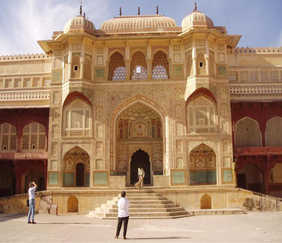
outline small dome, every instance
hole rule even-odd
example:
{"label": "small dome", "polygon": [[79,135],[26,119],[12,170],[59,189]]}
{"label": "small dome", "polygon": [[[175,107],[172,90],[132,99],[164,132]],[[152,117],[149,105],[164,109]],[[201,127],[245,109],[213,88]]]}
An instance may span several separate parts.
{"label": "small dome", "polygon": [[204,28],[209,28],[214,27],[213,21],[207,16],[203,13],[199,11],[198,10],[196,5],[195,8],[191,14],[185,17],[182,21],[182,32],[184,32],[190,29],[197,27]]}
{"label": "small dome", "polygon": [[155,15],[149,16],[126,16],[116,17],[112,19],[108,20],[104,22],[101,28],[105,33],[110,34],[124,33],[151,32],[170,32],[181,31],[179,27],[178,28],[175,21],[171,18],[163,16]]}
{"label": "small dome", "polygon": [[66,23],[64,30],[64,33],[80,33],[85,32],[90,34],[94,34],[95,28],[93,23],[85,18],[85,16],[82,16],[80,15],[68,21],[67,25]]}

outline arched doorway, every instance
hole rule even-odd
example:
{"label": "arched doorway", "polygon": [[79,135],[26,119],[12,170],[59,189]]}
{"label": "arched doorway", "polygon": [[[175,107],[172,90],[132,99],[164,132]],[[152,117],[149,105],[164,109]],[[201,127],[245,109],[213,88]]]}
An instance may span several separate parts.
{"label": "arched doorway", "polygon": [[79,162],[76,166],[76,186],[84,186],[84,179],[85,181],[84,174],[84,164],[80,163]]}
{"label": "arched doorway", "polygon": [[74,196],[70,196],[68,199],[67,208],[68,212],[73,212],[71,213],[78,212],[78,199]]}
{"label": "arched doorway", "polygon": [[90,159],[88,154],[84,150],[79,147],[75,147],[65,154],[64,159],[64,166],[63,185],[66,187],[71,187],[76,186],[78,187],[89,186],[90,170]]}
{"label": "arched doorway", "polygon": [[145,172],[144,183],[144,185],[151,185],[151,170],[150,166],[149,155],[145,152],[143,150],[139,149],[138,151],[134,153],[131,159],[130,168],[130,184],[133,185],[138,181],[138,168],[143,168]]}

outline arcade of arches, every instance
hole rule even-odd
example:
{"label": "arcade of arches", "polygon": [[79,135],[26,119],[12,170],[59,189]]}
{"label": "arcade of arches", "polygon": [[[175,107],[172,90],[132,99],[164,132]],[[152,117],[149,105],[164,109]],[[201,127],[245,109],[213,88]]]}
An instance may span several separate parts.
{"label": "arcade of arches", "polygon": [[22,193],[26,192],[30,181],[35,180],[39,186],[39,190],[45,190],[47,183],[47,161],[48,157],[47,148],[48,121],[49,111],[48,109],[27,109],[21,110],[16,109],[12,110],[1,110],[0,113],[0,195],[11,195],[17,193]]}
{"label": "arcade of arches", "polygon": [[235,149],[234,154],[236,162],[237,184],[240,187],[277,196],[282,196],[282,138],[281,134],[282,130],[282,105],[280,102],[270,103],[248,103],[232,103],[232,116],[234,131],[234,141]]}

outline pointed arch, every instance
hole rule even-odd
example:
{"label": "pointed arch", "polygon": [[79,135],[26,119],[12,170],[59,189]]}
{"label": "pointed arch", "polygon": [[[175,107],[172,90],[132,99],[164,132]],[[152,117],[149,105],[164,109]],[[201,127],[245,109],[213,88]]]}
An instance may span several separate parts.
{"label": "pointed arch", "polygon": [[[64,154],[63,159],[64,165],[63,163],[64,179],[63,177],[64,182],[64,186],[89,186],[90,166],[90,157],[88,153],[83,149],[79,146],[74,147]],[[82,170],[78,170],[79,165],[83,165],[83,174],[78,175],[81,171]],[[81,185],[80,181],[83,181],[83,185]],[[79,176],[79,180],[78,182],[78,178]]]}
{"label": "pointed arch", "polygon": [[254,119],[249,117],[245,117],[241,119],[235,124],[235,143],[236,147],[245,147],[258,146],[262,146],[262,138],[261,131],[259,125],[259,123]]}
{"label": "pointed arch", "polygon": [[208,90],[204,88],[200,88],[193,92],[186,102],[186,119],[187,129],[188,133],[193,133],[193,132],[197,133],[216,132],[218,128],[218,123],[217,108],[216,101],[212,93]]}
{"label": "pointed arch", "polygon": [[[163,154],[165,142],[165,136],[162,134],[165,134],[165,120],[166,114],[163,108],[154,102],[143,96],[139,95],[125,101],[117,107],[117,109],[113,112],[111,126],[111,142],[112,144],[111,149],[111,153],[112,157],[110,158],[111,164],[111,170],[117,170],[118,168],[119,154],[121,157],[121,153],[116,152],[120,149],[119,144],[121,147],[121,139],[133,141],[134,139],[138,141],[138,143],[132,144],[130,148],[126,151],[132,151],[133,147],[137,146],[148,153],[151,159],[153,159],[153,169],[157,173],[162,173],[163,169]],[[144,120],[145,119],[134,119],[128,123],[124,116],[128,111],[136,106],[144,106],[149,111],[157,117],[155,119],[148,117]],[[153,158],[152,157],[152,146],[147,144],[153,139],[155,139],[158,145],[157,151],[161,151]],[[120,138],[119,133],[125,130],[128,135]],[[134,127],[139,127],[140,124],[140,133],[136,134],[136,131],[134,131]],[[129,160],[129,155],[127,154],[125,160]],[[159,168],[154,167],[159,162]],[[160,160],[158,160],[158,156],[162,156]],[[148,135],[148,138],[143,134]],[[144,143],[145,139],[147,142]]]}
{"label": "pointed arch", "polygon": [[144,80],[148,78],[147,68],[147,64],[145,56],[143,52],[141,51],[136,51],[132,56],[130,70],[130,79],[133,80]]}
{"label": "pointed arch", "polygon": [[47,134],[45,126],[38,122],[30,122],[29,124],[25,125],[23,129],[22,144],[22,150],[25,151],[46,151],[47,147]]}
{"label": "pointed arch", "polygon": [[10,123],[5,122],[0,124],[0,151],[6,152],[9,151],[16,151],[17,149],[17,131],[15,126]]}
{"label": "pointed arch", "polygon": [[169,64],[166,53],[162,52],[164,51],[158,50],[154,55],[152,65],[152,79],[159,80],[169,79]]}
{"label": "pointed arch", "polygon": [[62,128],[63,136],[92,136],[92,126],[93,116],[92,105],[90,101],[82,94],[77,92],[72,92],[66,99],[63,106],[63,117]]}
{"label": "pointed arch", "polygon": [[214,151],[208,146],[206,144],[202,143],[196,147],[190,152],[189,157],[189,162],[190,180],[190,184],[193,185],[201,185],[216,184],[217,180],[216,175],[216,155]]}
{"label": "pointed arch", "polygon": [[268,120],[266,124],[265,138],[265,142],[266,146],[282,146],[282,135],[281,137],[282,131],[282,117],[278,116],[277,116]]}
{"label": "pointed arch", "polygon": [[116,51],[110,56],[109,69],[109,73],[108,78],[109,76],[109,80],[125,80],[126,78],[126,71],[124,59],[123,55],[120,52]]}

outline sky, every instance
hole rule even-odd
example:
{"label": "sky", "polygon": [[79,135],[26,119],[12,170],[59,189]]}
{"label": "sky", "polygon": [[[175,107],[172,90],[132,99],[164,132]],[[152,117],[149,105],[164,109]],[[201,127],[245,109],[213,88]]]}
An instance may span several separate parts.
{"label": "sky", "polygon": [[[38,40],[46,40],[51,38],[53,31],[62,31],[68,20],[79,14],[79,10],[80,0],[0,0],[0,55],[9,55],[39,53],[43,52],[37,43]],[[229,34],[236,34],[243,35],[238,45],[241,47],[278,47],[282,46],[282,0],[196,0],[198,3],[198,9],[211,18],[216,26],[225,26]],[[119,16],[119,8],[122,7],[123,15],[136,15],[138,6],[141,8],[141,14],[147,15],[154,14],[156,6],[159,5],[159,10],[160,14],[173,18],[179,27],[183,18],[191,13],[194,7],[195,0],[83,0],[83,9],[86,13],[87,18],[91,20],[97,29],[101,26],[103,22],[115,16]]]}

